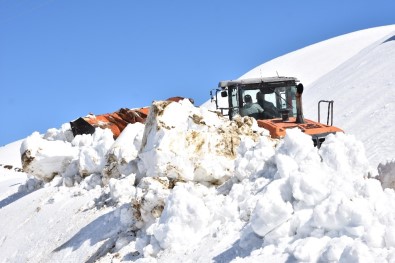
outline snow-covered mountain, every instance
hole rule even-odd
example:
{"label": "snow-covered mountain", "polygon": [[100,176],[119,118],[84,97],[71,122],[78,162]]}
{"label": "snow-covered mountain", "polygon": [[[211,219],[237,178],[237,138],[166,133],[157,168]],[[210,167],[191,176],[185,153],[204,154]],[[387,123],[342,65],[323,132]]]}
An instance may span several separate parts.
{"label": "snow-covered mountain", "polygon": [[[68,123],[57,129],[49,129],[45,135],[34,133],[26,139],[0,148],[0,238],[0,262],[278,262],[395,262],[395,196],[394,163],[382,164],[378,172],[375,168],[380,161],[393,158],[391,150],[391,135],[394,101],[394,76],[390,67],[395,55],[395,25],[352,33],[313,45],[268,62],[254,69],[242,77],[269,76],[278,74],[298,77],[306,86],[304,100],[306,117],[314,116],[318,99],[335,99],[335,124],[346,130],[345,134],[330,135],[320,149],[314,148],[310,138],[298,130],[290,130],[283,140],[274,140],[250,118],[240,118],[232,122],[208,110],[209,102],[204,107],[196,108],[187,100],[176,102],[154,102],[145,125],[137,124],[129,125],[115,142],[110,131],[98,129],[93,135],[72,136]],[[24,159],[23,166],[28,175],[19,171],[21,153]]]}

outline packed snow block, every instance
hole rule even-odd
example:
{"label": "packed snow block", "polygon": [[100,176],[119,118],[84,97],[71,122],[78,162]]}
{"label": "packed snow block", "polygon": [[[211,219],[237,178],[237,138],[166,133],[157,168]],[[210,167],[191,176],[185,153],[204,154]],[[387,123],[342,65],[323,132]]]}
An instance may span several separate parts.
{"label": "packed snow block", "polygon": [[[283,193],[281,192],[286,192],[287,188],[287,179],[280,179],[272,182],[268,187],[265,194],[258,200],[255,208],[251,216],[251,226],[254,232],[258,235],[262,237],[270,233],[276,236],[276,238],[282,236],[284,231],[281,227],[284,224],[291,218],[294,211],[292,205],[289,201],[283,199]],[[290,197],[285,199],[291,199]],[[286,228],[290,228],[287,225]]]}
{"label": "packed snow block", "polygon": [[330,168],[334,170],[339,174],[349,177],[359,177],[363,176],[368,177],[372,169],[366,156],[364,145],[352,135],[341,133],[328,135],[320,149],[320,154],[322,158],[324,163]]}
{"label": "packed snow block", "polygon": [[138,169],[143,176],[158,177],[166,177],[180,180],[220,183],[234,174],[234,164],[242,136],[250,136],[255,138],[259,136],[251,130],[253,122],[251,118],[241,118],[235,121],[230,121],[217,114],[206,109],[194,107],[189,100],[183,100],[179,102],[157,101],[152,104],[145,128],[139,158]]}
{"label": "packed snow block", "polygon": [[107,154],[114,142],[112,131],[108,129],[96,129],[95,133],[92,135],[89,134],[77,135],[72,142],[72,145],[79,149],[79,153],[77,158],[79,173],[82,177],[85,177],[95,173],[97,174],[101,174],[104,168],[107,163]]}
{"label": "packed snow block", "polygon": [[69,142],[71,143],[74,138],[74,136],[71,130],[70,123],[63,123],[59,129],[53,128],[48,129],[43,137],[43,139],[49,140],[52,141],[57,140]]}
{"label": "packed snow block", "polygon": [[107,156],[107,163],[103,171],[104,180],[107,181],[111,178],[118,178],[122,175],[129,175],[135,172],[136,168],[134,167],[132,162],[137,156],[140,148],[144,130],[144,124],[138,122],[133,124],[129,124],[122,132],[108,151]]}
{"label": "packed snow block", "polygon": [[169,196],[162,215],[151,230],[155,238],[162,249],[176,249],[183,246],[185,244],[193,245],[194,244],[203,237],[208,234],[208,226],[211,213],[207,206],[205,205],[204,200],[198,188],[195,188],[193,184],[189,183],[190,184],[182,184],[175,187]]}
{"label": "packed snow block", "polygon": [[129,203],[136,195],[136,188],[134,187],[135,177],[134,175],[130,175],[123,178],[118,179],[110,178],[108,182],[107,182],[109,187],[111,198],[114,202],[119,203]]}
{"label": "packed snow block", "polygon": [[134,226],[139,229],[147,227],[155,222],[157,218],[161,217],[162,212],[165,206],[165,203],[170,193],[169,187],[170,183],[166,177],[158,178],[145,177],[141,180],[136,188],[133,198],[131,198],[132,202],[132,207],[133,216],[135,221]]}
{"label": "packed snow block", "polygon": [[238,157],[235,163],[235,171],[234,176],[240,181],[255,175],[261,171],[263,171],[266,166],[271,164],[267,162],[275,153],[275,147],[278,140],[274,140],[269,137],[269,133],[264,129],[268,136],[260,136],[258,140],[254,140],[250,138],[246,138],[241,141],[238,151]]}
{"label": "packed snow block", "polygon": [[75,159],[78,154],[78,150],[71,145],[70,143],[58,140],[52,141],[43,139],[39,133],[35,132],[23,141],[20,149],[21,153],[22,165],[25,172],[30,174],[41,180],[48,181],[52,180],[54,176],[63,173],[72,160]]}
{"label": "packed snow block", "polygon": [[388,161],[385,163],[381,163],[379,164],[377,169],[379,174],[377,178],[381,183],[383,188],[390,188],[395,189],[395,160],[391,160],[393,161]]}
{"label": "packed snow block", "polygon": [[38,178],[47,182],[52,180],[57,175],[61,175],[66,181],[66,185],[73,185],[75,176],[85,177],[96,174],[100,176],[107,162],[107,153],[114,141],[111,131],[107,129],[97,129],[93,135],[77,135],[71,142],[65,141],[65,137],[56,135],[55,130],[48,132],[45,136],[41,136],[38,132],[35,132],[24,141],[21,146],[22,165],[24,170]]}

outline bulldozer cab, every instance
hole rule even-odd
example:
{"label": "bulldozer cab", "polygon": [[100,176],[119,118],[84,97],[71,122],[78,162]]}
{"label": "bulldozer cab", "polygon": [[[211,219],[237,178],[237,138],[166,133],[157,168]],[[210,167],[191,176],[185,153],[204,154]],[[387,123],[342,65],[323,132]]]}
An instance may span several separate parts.
{"label": "bulldozer cab", "polygon": [[[296,94],[298,81],[296,78],[286,77],[273,77],[271,78],[257,78],[241,80],[221,81],[218,86],[215,99],[217,107],[224,115],[228,115],[231,120],[237,115],[253,117],[258,120],[282,118],[296,117],[297,111]],[[226,99],[228,107],[219,107],[219,100],[225,101]],[[250,95],[252,99],[252,104],[245,101],[246,95]],[[252,109],[245,111],[242,110],[248,107]],[[219,98],[219,93],[222,97]]]}

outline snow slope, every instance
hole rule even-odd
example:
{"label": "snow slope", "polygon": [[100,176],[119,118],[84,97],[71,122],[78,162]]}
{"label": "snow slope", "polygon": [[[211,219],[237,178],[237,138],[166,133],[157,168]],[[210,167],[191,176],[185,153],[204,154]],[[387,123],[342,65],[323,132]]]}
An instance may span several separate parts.
{"label": "snow slope", "polygon": [[[29,175],[14,169],[0,167],[0,262],[246,262],[395,262],[395,191],[387,187],[395,187],[395,162],[380,166],[378,180],[373,178],[377,173],[368,160],[369,153],[356,134],[347,133],[329,136],[320,149],[313,147],[310,137],[297,130],[290,130],[283,141],[272,140],[266,131],[258,127],[252,118],[240,118],[232,122],[202,107],[196,108],[187,100],[177,102],[154,102],[145,126],[139,124],[129,125],[115,142],[109,130],[98,130],[92,135],[71,136],[69,124],[56,129],[49,129],[46,134],[34,133],[24,140],[0,148],[0,163],[22,166]],[[349,41],[366,39],[354,54],[342,52],[343,59],[333,60],[331,66],[320,71],[321,77],[312,81],[303,101],[318,98],[324,92],[326,83],[340,85],[347,72],[352,78],[348,83],[357,83],[351,69],[359,64],[362,73],[374,75],[383,70],[392,75],[387,58],[392,59],[393,46],[390,34],[394,27],[385,27],[359,32],[344,36]],[[390,83],[383,73],[380,78],[370,78],[366,86],[350,88],[343,92],[345,98],[355,98],[357,92]],[[358,111],[345,100],[335,101],[335,107],[352,110],[355,115],[344,122],[355,120],[354,127],[362,126],[359,116],[367,113]],[[376,114],[390,114],[392,103],[382,109],[381,105],[384,96],[376,96],[372,110],[377,110]],[[384,148],[376,151],[383,157],[390,152]],[[335,42],[342,48],[340,36]],[[332,46],[318,43],[329,50]],[[23,164],[19,163],[21,153],[24,158]],[[328,82],[319,82],[327,77]]]}
{"label": "snow slope", "polygon": [[20,148],[20,146],[23,140],[21,140],[9,144],[5,146],[0,147],[0,164],[4,164],[11,165],[14,167],[21,167]]}
{"label": "snow slope", "polygon": [[0,148],[0,207],[1,207],[19,197],[23,195],[18,193],[18,187],[26,181],[27,177],[26,173],[20,172],[21,168],[20,147],[22,141],[17,141],[1,147]]}
{"label": "snow slope", "polygon": [[380,27],[372,28],[354,32],[317,43],[279,57],[258,66],[240,77],[241,78],[267,77],[276,76],[277,72],[281,76],[293,76],[299,78],[308,90],[311,84],[353,57],[366,48],[391,34],[395,29],[395,25],[389,25]]}
{"label": "snow slope", "polygon": [[390,160],[395,158],[395,73],[394,69],[395,53],[395,30],[389,34],[363,49],[359,53],[311,84],[305,96],[306,116],[316,116],[315,102],[324,99],[334,100],[334,120],[336,125],[342,127],[348,134],[353,134],[364,143],[369,159],[373,165]]}

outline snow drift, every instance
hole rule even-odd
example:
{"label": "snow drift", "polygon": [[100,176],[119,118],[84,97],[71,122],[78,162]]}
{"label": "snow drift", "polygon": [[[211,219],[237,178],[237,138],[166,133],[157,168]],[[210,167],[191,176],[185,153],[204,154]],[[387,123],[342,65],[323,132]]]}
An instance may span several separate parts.
{"label": "snow drift", "polygon": [[[139,123],[131,125],[115,142],[106,130],[99,129],[92,135],[79,135],[70,140],[67,124],[42,136],[34,134],[24,141],[21,148],[23,156],[28,151],[31,157],[23,164],[35,177],[64,192],[79,188],[77,198],[96,196],[93,203],[89,202],[79,208],[102,215],[103,209],[114,211],[112,217],[104,219],[116,225],[104,230],[106,234],[100,238],[101,246],[74,246],[81,237],[54,240],[51,249],[44,251],[41,258],[61,260],[71,257],[98,261],[115,260],[174,262],[188,258],[194,261],[204,262],[212,260],[223,262],[244,260],[259,261],[269,260],[278,262],[295,261],[357,261],[363,259],[395,261],[395,237],[393,226],[395,219],[395,195],[392,189],[383,190],[379,180],[372,178],[363,145],[351,135],[341,134],[329,136],[320,149],[314,147],[311,138],[297,129],[289,130],[283,141],[271,140],[266,131],[258,127],[254,119],[246,117],[231,121],[205,109],[195,107],[187,100],[179,102],[153,102],[144,130]],[[33,250],[18,251],[19,259],[26,261]],[[4,251],[4,260],[11,260],[14,252],[8,249]],[[2,248],[13,245],[12,238],[2,240]],[[109,167],[118,165],[128,169],[117,168],[117,173],[111,173]],[[2,236],[10,236],[9,232],[2,230]],[[4,207],[1,212],[6,213],[11,207]],[[132,147],[131,151],[124,151],[122,147]],[[32,218],[41,216],[39,210]],[[47,165],[47,159],[51,160],[51,166]],[[73,250],[66,249],[71,243]],[[55,175],[52,179],[46,175]]]}

